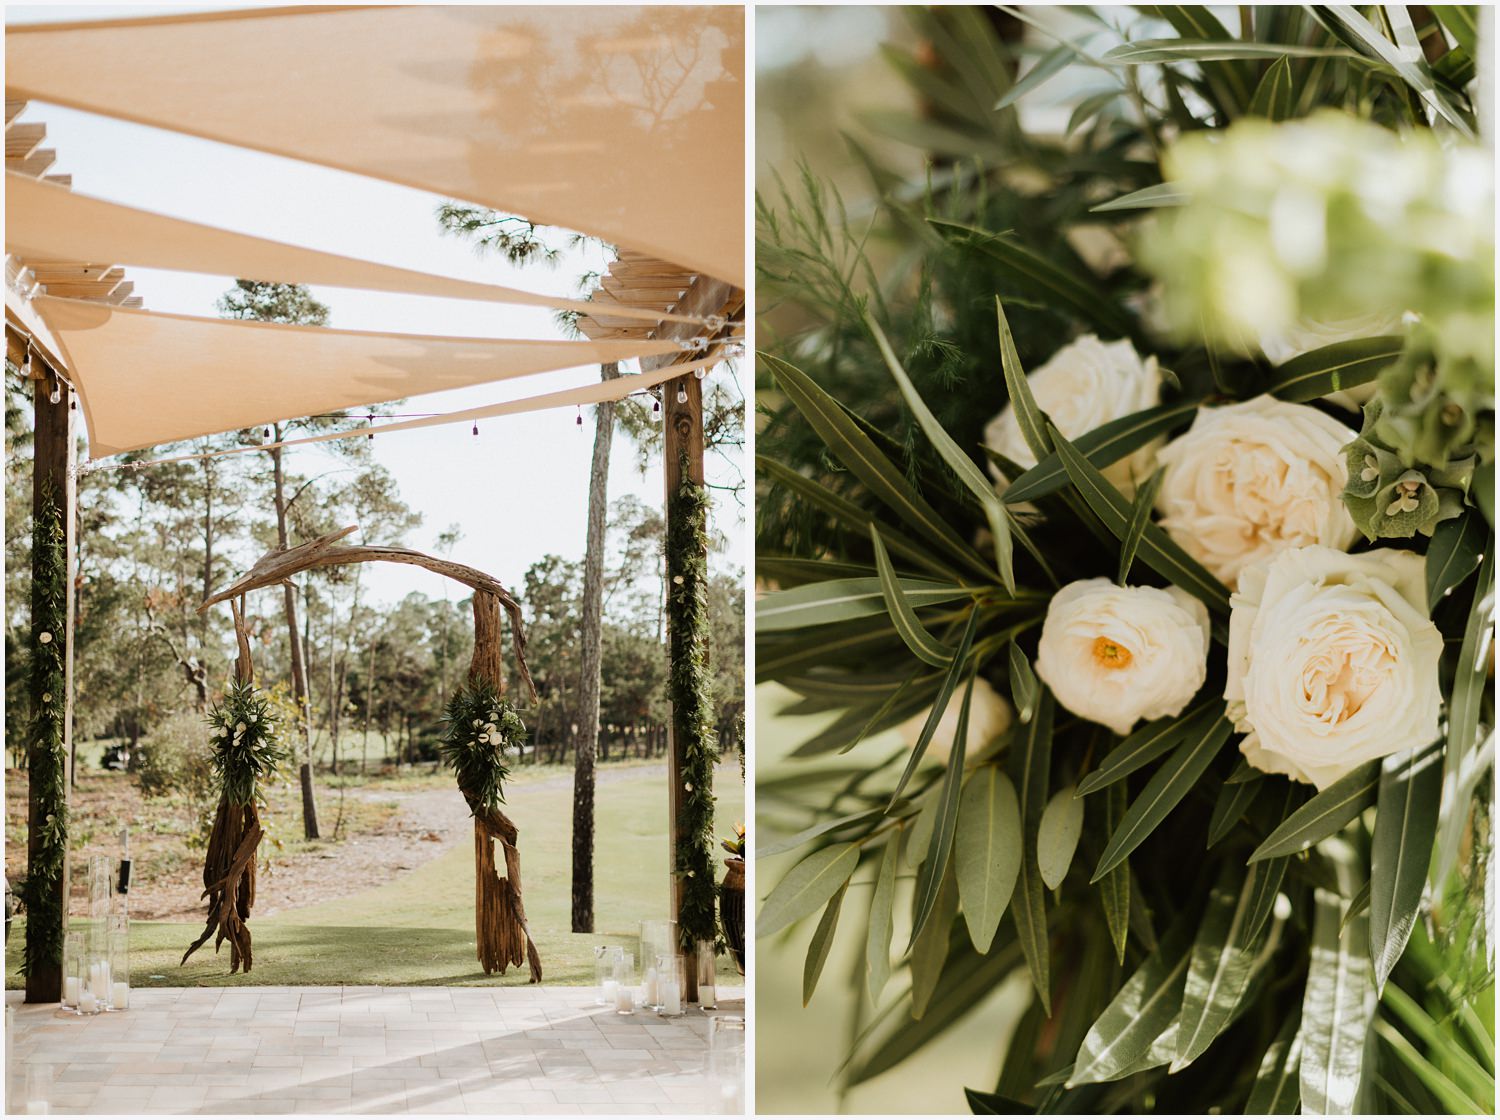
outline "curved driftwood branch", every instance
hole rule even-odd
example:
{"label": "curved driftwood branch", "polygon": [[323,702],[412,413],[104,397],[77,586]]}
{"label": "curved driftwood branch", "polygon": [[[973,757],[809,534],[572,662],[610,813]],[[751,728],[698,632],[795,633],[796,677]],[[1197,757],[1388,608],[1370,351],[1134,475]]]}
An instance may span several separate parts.
{"label": "curved driftwood branch", "polygon": [[357,531],[358,526],[349,526],[292,548],[267,552],[237,581],[204,601],[199,608],[200,613],[223,601],[241,598],[249,591],[282,584],[299,572],[344,564],[378,561],[406,564],[424,568],[468,586],[476,592],[476,600],[486,593],[494,597],[504,609],[511,623],[512,642],[518,670],[533,702],[537,701],[537,692],[525,659],[526,642],[519,603],[497,580],[479,570],[409,549],[383,546],[342,546],[337,543]]}

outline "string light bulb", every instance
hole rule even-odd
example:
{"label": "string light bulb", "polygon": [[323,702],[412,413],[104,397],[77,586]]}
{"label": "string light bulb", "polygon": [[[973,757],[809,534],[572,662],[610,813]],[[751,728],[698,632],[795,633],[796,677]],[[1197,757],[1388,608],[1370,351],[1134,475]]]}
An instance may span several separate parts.
{"label": "string light bulb", "polygon": [[661,402],[659,398],[653,397],[652,414],[653,420],[659,421],[661,417]]}
{"label": "string light bulb", "polygon": [[583,425],[583,419],[581,413],[581,406],[577,409],[576,426],[581,429]]}
{"label": "string light bulb", "polygon": [[49,400],[51,404],[55,405],[61,402],[61,384],[59,380],[54,380],[49,395]]}
{"label": "string light bulb", "polygon": [[262,443],[269,444],[272,440],[272,433],[270,428],[264,428],[262,434]]}
{"label": "string light bulb", "polygon": [[679,387],[676,399],[678,404],[686,404],[688,400],[688,395],[685,387]]}
{"label": "string light bulb", "polygon": [[[367,426],[373,427],[374,414],[371,412],[367,414]],[[372,442],[375,437],[373,430],[368,433],[367,439]]]}
{"label": "string light bulb", "polygon": [[476,438],[479,434],[479,430],[476,421],[473,425],[472,430],[472,435]]}
{"label": "string light bulb", "polygon": [[706,367],[701,367],[694,371],[694,375],[697,380],[701,381],[705,379],[707,371]]}

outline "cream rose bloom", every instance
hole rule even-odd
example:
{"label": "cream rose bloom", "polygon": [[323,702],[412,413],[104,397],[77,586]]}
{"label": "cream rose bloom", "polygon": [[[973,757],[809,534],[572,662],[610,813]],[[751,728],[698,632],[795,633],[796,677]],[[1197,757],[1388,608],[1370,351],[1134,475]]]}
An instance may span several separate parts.
{"label": "cream rose bloom", "polygon": [[[1013,711],[1009,702],[981,677],[975,680],[970,707],[969,732],[966,747],[966,757],[970,757],[1009,730],[1013,722]],[[960,687],[955,689],[934,733],[924,757],[946,763],[954,742],[965,689]],[[932,708],[928,709],[898,725],[897,732],[909,745],[915,746]]]}
{"label": "cream rose bloom", "polygon": [[1383,548],[1352,556],[1327,546],[1291,549],[1246,569],[1231,604],[1226,702],[1229,716],[1246,736],[1240,748],[1251,765],[1269,773],[1283,773],[1322,789],[1365,762],[1434,741],[1439,735],[1440,691],[1438,668],[1444,640],[1427,615],[1423,557],[1408,552]]}
{"label": "cream rose bloom", "polygon": [[1073,713],[1124,735],[1140,720],[1180,714],[1205,681],[1210,623],[1205,605],[1179,588],[1120,587],[1104,577],[1073,582],[1055,593],[1044,622],[1035,665],[1036,673],[1051,689],[1060,704]]}
{"label": "cream rose bloom", "polygon": [[[1259,339],[1262,351],[1273,364],[1281,365],[1302,354],[1336,343],[1374,337],[1405,334],[1405,318],[1402,312],[1383,310],[1346,318],[1321,320],[1304,317],[1282,332],[1262,330]],[[1353,412],[1359,412],[1364,404],[1375,396],[1377,385],[1374,380],[1355,387],[1326,394],[1321,398]]]}
{"label": "cream rose bloom", "polygon": [[[1160,403],[1160,375],[1156,357],[1141,359],[1128,339],[1102,344],[1095,335],[1085,335],[1056,352],[1046,363],[1026,375],[1039,407],[1047,413],[1062,435],[1070,441],[1108,422]],[[1006,406],[985,428],[986,444],[1027,468],[1038,461],[1022,435],[1011,404]],[[1128,496],[1134,494],[1135,482],[1150,473],[1158,440],[1107,467],[1102,473]],[[989,469],[998,480],[1003,478],[992,462]]]}
{"label": "cream rose bloom", "polygon": [[1348,475],[1342,448],[1356,438],[1356,433],[1315,408],[1263,396],[1241,403],[1199,410],[1191,428],[1160,451],[1157,456],[1165,471],[1156,503],[1164,530],[1184,549],[1232,589],[1244,567],[1288,548],[1315,544],[1344,549],[1354,542],[1358,532],[1340,497]]}

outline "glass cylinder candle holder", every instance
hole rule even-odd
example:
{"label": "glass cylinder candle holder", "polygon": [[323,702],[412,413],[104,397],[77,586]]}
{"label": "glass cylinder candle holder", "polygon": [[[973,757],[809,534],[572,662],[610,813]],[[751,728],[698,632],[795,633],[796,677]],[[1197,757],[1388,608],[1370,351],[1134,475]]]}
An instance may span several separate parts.
{"label": "glass cylinder candle holder", "polygon": [[108,920],[109,970],[110,991],[109,996],[109,1010],[121,1011],[129,1009],[130,999],[129,926],[128,918],[124,913],[111,915]]}
{"label": "glass cylinder candle holder", "polygon": [[635,1010],[636,985],[634,959],[624,953],[615,963],[614,974],[615,987],[614,991],[615,1009],[618,1014],[632,1014]]}
{"label": "glass cylinder candle holder", "polygon": [[61,1003],[61,1010],[71,1013],[78,1013],[83,977],[87,976],[85,941],[83,931],[76,929],[68,931],[65,936],[63,966],[63,983]]}
{"label": "glass cylinder candle holder", "polygon": [[89,856],[88,867],[88,883],[89,917],[96,922],[101,922],[110,914],[113,900],[114,868],[110,857],[102,855]]}
{"label": "glass cylinder candle holder", "polygon": [[686,988],[686,975],[684,958],[674,953],[665,953],[658,956],[656,962],[657,984],[659,1003],[657,1013],[664,1017],[672,1018],[682,1015]]}
{"label": "glass cylinder candle holder", "polygon": [[745,1065],[746,1025],[743,1016],[731,1015],[709,1015],[707,1083],[709,1098],[706,1102],[706,1111],[711,1113],[741,1115],[745,1112]]}
{"label": "glass cylinder candle holder", "polygon": [[31,1115],[50,1115],[50,1096],[55,1080],[55,1073],[52,1064],[29,1062],[21,1063],[20,1089],[16,1112]]}
{"label": "glass cylinder candle holder", "polygon": [[706,1011],[717,1008],[717,956],[716,945],[713,940],[698,940],[695,944],[694,966],[696,970],[698,1001],[700,1008]]}
{"label": "glass cylinder candle holder", "polygon": [[615,1001],[615,988],[617,984],[615,977],[616,962],[625,956],[623,947],[606,945],[595,947],[595,974],[596,1002],[600,1005],[614,1006]]}

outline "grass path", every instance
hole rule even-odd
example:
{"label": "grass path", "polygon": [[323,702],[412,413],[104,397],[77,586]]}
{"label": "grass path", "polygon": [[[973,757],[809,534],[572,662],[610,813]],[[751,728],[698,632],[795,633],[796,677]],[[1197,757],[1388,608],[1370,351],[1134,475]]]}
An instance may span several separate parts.
{"label": "grass path", "polygon": [[[227,952],[215,958],[211,942],[179,968],[180,955],[202,930],[202,923],[132,922],[131,971],[135,986],[525,984],[525,967],[500,977],[485,977],[474,956],[474,874],[472,845],[465,840],[412,872],[395,873],[387,884],[341,898],[250,919],[256,964],[249,976],[229,976]],[[506,811],[519,826],[524,894],[529,922],[542,957],[545,984],[592,984],[594,946],[601,944],[636,946],[640,920],[667,915],[667,800],[663,768],[645,767],[600,781],[596,794],[595,887],[596,933],[569,933],[572,788],[559,772],[520,772],[507,788]],[[716,777],[716,835],[725,836],[744,815],[744,791],[736,763],[726,763]],[[13,930],[7,956],[7,987],[22,986],[17,971],[24,930],[20,921]],[[726,984],[734,973],[727,961],[720,961]]]}

